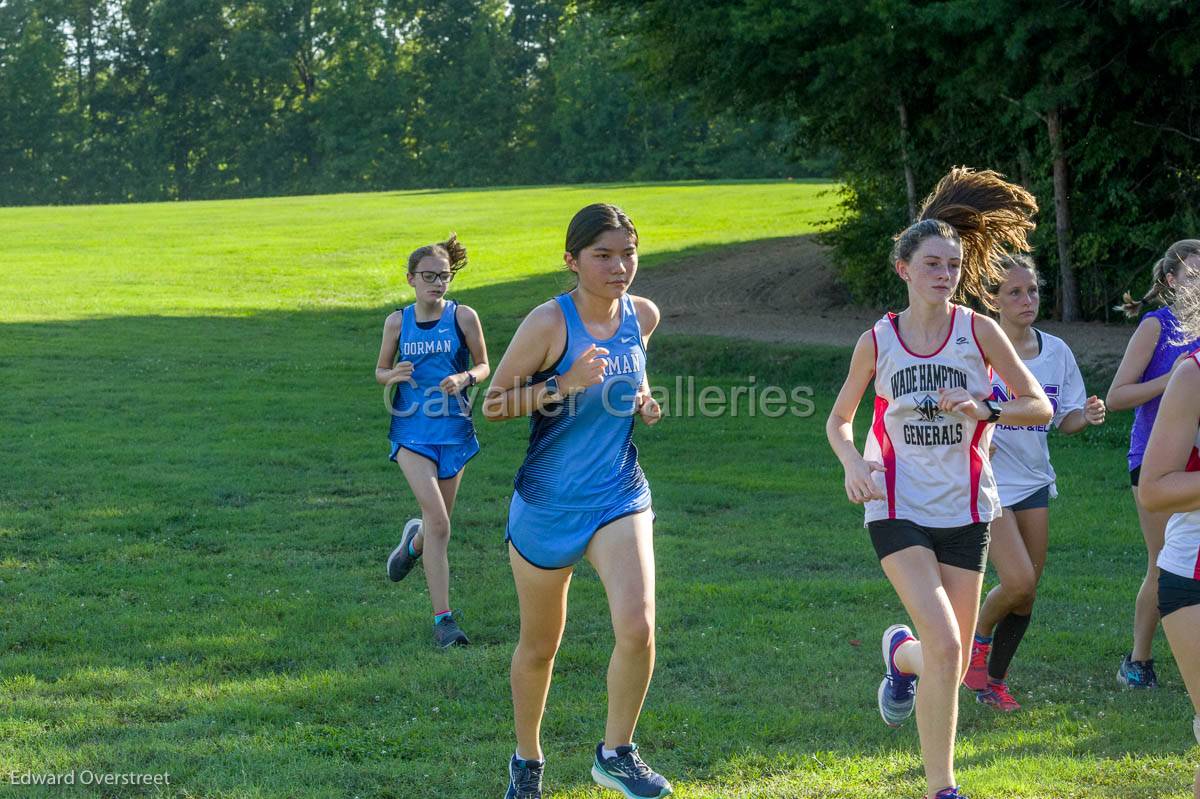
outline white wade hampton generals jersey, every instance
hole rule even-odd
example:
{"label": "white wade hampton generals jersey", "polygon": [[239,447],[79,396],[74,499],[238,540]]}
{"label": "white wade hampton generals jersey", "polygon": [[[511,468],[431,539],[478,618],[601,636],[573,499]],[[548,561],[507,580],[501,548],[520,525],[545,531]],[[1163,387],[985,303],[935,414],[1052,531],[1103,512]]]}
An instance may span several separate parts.
{"label": "white wade hampton generals jersey", "polygon": [[[1051,497],[1056,497],[1055,473],[1050,463],[1048,437],[1049,425],[1033,426],[1005,426],[1002,419],[995,427],[993,439],[996,449],[992,464],[1002,505],[1008,507],[1017,504],[1049,484]],[[1083,380],[1075,359],[1067,344],[1060,338],[1035,330],[1039,343],[1039,354],[1023,363],[1043,388],[1054,410],[1051,424],[1056,427],[1072,412],[1085,407],[1087,396]],[[1015,397],[998,375],[993,375],[994,400],[1005,402]]]}
{"label": "white wade hampton generals jersey", "polygon": [[992,395],[991,373],[974,333],[975,313],[963,307],[952,304],[951,329],[939,348],[929,356],[912,353],[900,338],[897,316],[890,313],[872,327],[876,356],[874,385],[876,396],[872,426],[866,441],[864,460],[882,463],[887,472],[873,475],[887,498],[866,503],[865,522],[899,518],[929,527],[955,527],[994,520],[1002,509],[988,457],[991,425],[967,416],[939,409],[939,388],[965,388],[971,396],[981,400]]}

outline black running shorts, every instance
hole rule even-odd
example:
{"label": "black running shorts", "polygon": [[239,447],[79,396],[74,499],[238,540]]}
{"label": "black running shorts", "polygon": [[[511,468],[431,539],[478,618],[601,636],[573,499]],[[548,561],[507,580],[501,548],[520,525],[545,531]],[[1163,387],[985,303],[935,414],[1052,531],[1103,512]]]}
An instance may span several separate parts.
{"label": "black running shorts", "polygon": [[1175,611],[1195,605],[1200,605],[1200,580],[1194,579],[1179,575],[1160,569],[1158,584],[1158,603],[1160,615],[1164,617]]}
{"label": "black running shorts", "polygon": [[990,534],[990,525],[983,522],[948,528],[926,527],[907,520],[890,519],[868,522],[868,529],[876,552],[880,560],[894,553],[912,546],[921,546],[932,550],[938,562],[981,573],[985,571]]}

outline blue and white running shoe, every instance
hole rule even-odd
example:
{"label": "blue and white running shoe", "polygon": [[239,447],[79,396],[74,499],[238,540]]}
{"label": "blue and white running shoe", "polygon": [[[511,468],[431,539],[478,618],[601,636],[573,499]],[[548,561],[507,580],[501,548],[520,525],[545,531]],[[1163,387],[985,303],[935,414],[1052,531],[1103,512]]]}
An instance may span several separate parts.
{"label": "blue and white running shoe", "polygon": [[623,745],[616,748],[614,757],[607,758],[603,757],[603,741],[597,746],[594,764],[591,771],[594,781],[601,786],[621,792],[629,799],[659,799],[673,794],[671,785],[666,779],[649,768],[641,759],[637,752],[636,744]]}
{"label": "blue and white running shoe", "polygon": [[529,760],[518,759],[515,754],[510,760],[509,768],[510,780],[505,799],[541,799],[542,793],[542,777],[545,761]]}
{"label": "blue and white running shoe", "polygon": [[895,624],[886,629],[882,638],[882,655],[885,667],[885,675],[878,689],[877,696],[878,707],[882,718],[888,726],[898,727],[912,715],[915,704],[916,675],[904,675],[894,666],[893,655],[896,649],[905,641],[914,639],[910,628],[902,624]]}

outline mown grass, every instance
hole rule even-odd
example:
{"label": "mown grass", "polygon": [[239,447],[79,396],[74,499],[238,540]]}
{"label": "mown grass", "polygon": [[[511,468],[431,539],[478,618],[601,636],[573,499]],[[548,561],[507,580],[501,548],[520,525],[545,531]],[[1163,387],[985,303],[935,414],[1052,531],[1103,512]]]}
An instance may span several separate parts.
{"label": "mown grass", "polygon": [[[0,264],[0,442],[5,459],[0,491],[0,786],[11,772],[169,772],[168,789],[9,789],[20,796],[327,797],[499,797],[512,745],[507,666],[517,629],[516,603],[503,545],[503,519],[527,432],[522,422],[477,425],[484,451],[469,467],[455,515],[453,598],[476,645],[465,651],[437,653],[428,646],[428,605],[420,574],[397,586],[383,577],[383,559],[414,506],[396,469],[384,462],[387,416],[371,374],[383,316],[407,296],[397,263],[409,249],[455,228],[474,252],[455,293],[483,316],[495,360],[526,309],[563,287],[557,254],[567,219],[584,203],[607,198],[627,206],[641,229],[647,268],[699,247],[810,231],[832,207],[824,185],[777,183],[413,193],[178,205],[6,210]],[[915,729],[887,730],[874,709],[879,632],[902,614],[841,486],[841,471],[824,444],[823,421],[846,362],[846,351],[674,336],[666,326],[652,344],[653,381],[673,387],[676,375],[694,375],[698,384],[811,386],[815,415],[772,419],[757,416],[673,417],[637,435],[657,510],[659,665],[638,735],[649,761],[674,780],[680,797],[920,796],[922,785]],[[1160,641],[1161,692],[1132,694],[1118,690],[1112,675],[1127,641],[1132,599],[1145,562],[1122,465],[1127,421],[1119,416],[1109,428],[1054,442],[1062,496],[1053,507],[1052,554],[1033,626],[1011,677],[1027,710],[1004,718],[963,702],[959,777],[973,797],[1184,797],[1197,750],[1189,747],[1187,698]],[[587,777],[590,753],[603,729],[605,668],[611,638],[602,587],[586,565],[579,570],[545,726],[550,796],[602,797]]]}

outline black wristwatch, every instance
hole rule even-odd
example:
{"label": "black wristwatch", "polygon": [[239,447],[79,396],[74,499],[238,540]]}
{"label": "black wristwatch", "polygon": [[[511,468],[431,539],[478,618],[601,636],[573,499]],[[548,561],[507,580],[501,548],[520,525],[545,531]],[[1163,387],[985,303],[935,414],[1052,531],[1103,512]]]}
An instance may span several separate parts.
{"label": "black wristwatch", "polygon": [[989,409],[990,415],[986,421],[988,423],[995,423],[1001,418],[1002,406],[996,401],[990,398],[983,401],[984,405]]}
{"label": "black wristwatch", "polygon": [[467,373],[469,378],[468,385],[471,386],[475,386],[477,383],[477,379],[475,375],[469,371]]}
{"label": "black wristwatch", "polygon": [[545,381],[545,392],[544,396],[551,401],[558,401],[562,399],[559,389],[557,376],[552,376]]}

